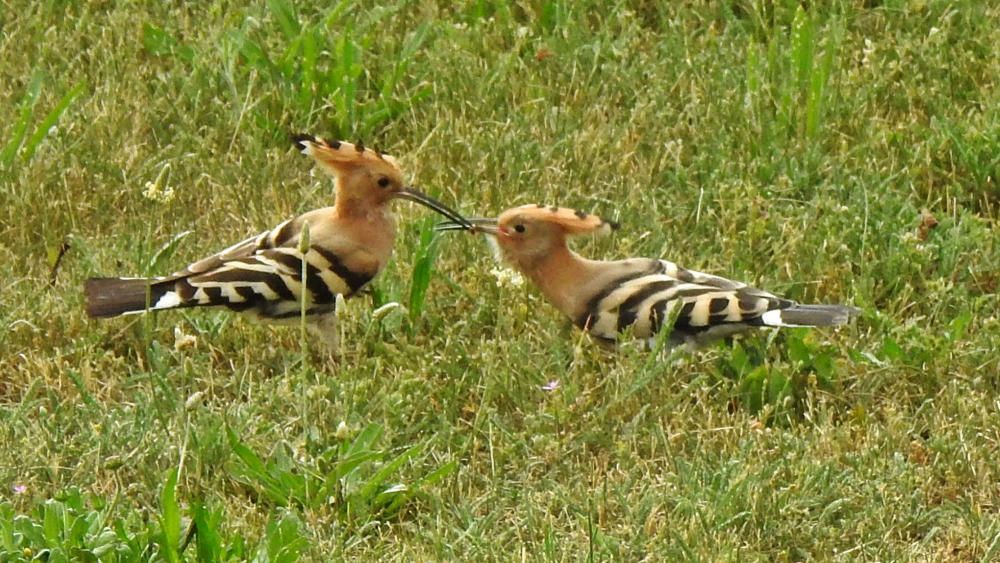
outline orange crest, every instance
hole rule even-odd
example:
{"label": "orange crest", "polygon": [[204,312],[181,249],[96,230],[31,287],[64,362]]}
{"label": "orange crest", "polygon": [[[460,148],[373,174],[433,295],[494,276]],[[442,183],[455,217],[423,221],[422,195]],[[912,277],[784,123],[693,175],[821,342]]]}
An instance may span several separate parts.
{"label": "orange crest", "polygon": [[396,159],[377,150],[365,147],[361,142],[355,144],[343,141],[333,140],[326,140],[306,134],[295,135],[292,139],[296,147],[303,153],[313,157],[320,164],[332,172],[362,166],[401,178],[401,173],[399,165]]}
{"label": "orange crest", "polygon": [[599,216],[568,208],[538,204],[530,204],[510,209],[502,213],[498,219],[499,225],[504,225],[516,219],[547,223],[558,225],[568,235],[578,235],[591,233],[606,234],[618,228],[618,223],[606,221]]}

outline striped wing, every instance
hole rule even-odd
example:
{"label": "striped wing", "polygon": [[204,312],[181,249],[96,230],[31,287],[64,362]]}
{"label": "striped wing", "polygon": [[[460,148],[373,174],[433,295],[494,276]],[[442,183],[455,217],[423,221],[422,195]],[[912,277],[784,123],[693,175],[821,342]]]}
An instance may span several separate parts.
{"label": "striped wing", "polygon": [[[373,276],[347,270],[335,254],[313,245],[303,256],[298,250],[286,247],[260,250],[249,256],[225,260],[219,266],[204,273],[194,274],[177,280],[173,292],[176,297],[166,294],[161,298],[169,300],[162,304],[167,307],[173,299],[190,306],[223,305],[235,310],[244,311],[250,309],[266,318],[279,319],[298,316],[304,294],[308,313],[313,314],[333,311],[337,295],[350,296],[366,284]],[[302,284],[303,264],[305,268],[305,285]],[[162,308],[158,302],[155,308]]]}
{"label": "striped wing", "polygon": [[[236,311],[250,311],[270,320],[299,316],[304,293],[308,314],[322,314],[334,310],[337,295],[350,296],[366,285],[377,271],[352,271],[333,250],[313,244],[303,256],[297,248],[301,229],[301,218],[284,221],[273,229],[247,239],[216,254],[193,263],[183,270],[156,282],[151,309],[200,306],[225,306]],[[305,270],[305,285],[302,284],[303,266]]]}
{"label": "striped wing", "polygon": [[676,334],[685,338],[706,337],[707,333],[730,334],[751,326],[763,325],[762,316],[769,311],[791,307],[794,302],[731,280],[681,268],[670,261],[652,261],[649,268],[616,279],[589,302],[585,314],[577,324],[594,335],[603,339],[614,340],[622,331],[631,330],[634,336],[647,338],[656,334],[675,306],[680,308],[673,329]]}
{"label": "striped wing", "polygon": [[164,279],[164,281],[208,272],[221,267],[228,261],[237,259],[250,257],[259,252],[284,246],[296,246],[301,228],[301,223],[296,217],[283,222],[273,229],[248,238],[213,255],[193,263],[183,270],[179,271]]}

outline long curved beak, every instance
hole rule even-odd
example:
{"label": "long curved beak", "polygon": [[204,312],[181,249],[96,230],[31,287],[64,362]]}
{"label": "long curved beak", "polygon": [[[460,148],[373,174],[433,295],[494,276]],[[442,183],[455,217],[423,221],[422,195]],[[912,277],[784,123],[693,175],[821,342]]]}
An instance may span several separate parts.
{"label": "long curved beak", "polygon": [[449,221],[440,223],[435,226],[435,231],[446,231],[467,230],[474,233],[483,233],[496,236],[499,232],[496,218],[464,218],[466,224],[462,224],[455,221]]}
{"label": "long curved beak", "polygon": [[418,203],[435,211],[449,219],[449,223],[455,224],[466,230],[472,230],[474,227],[466,218],[437,200],[427,195],[412,187],[404,187],[393,195],[393,199],[402,199],[413,202]]}

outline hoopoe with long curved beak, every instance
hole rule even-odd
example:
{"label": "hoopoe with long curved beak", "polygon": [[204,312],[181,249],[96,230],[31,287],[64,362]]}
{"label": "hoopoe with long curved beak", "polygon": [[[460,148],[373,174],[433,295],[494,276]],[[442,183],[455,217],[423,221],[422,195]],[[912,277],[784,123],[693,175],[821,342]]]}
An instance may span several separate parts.
{"label": "hoopoe with long curved beak", "polygon": [[[540,205],[527,205],[507,210],[495,219],[470,218],[474,232],[481,232],[495,238],[501,258],[532,280],[548,300],[577,326],[600,340],[614,342],[622,332],[631,331],[632,336],[653,339],[668,319],[675,318],[669,340],[671,346],[683,343],[693,347],[755,327],[817,327],[842,325],[860,312],[855,308],[838,305],[804,305],[725,278],[686,269],[666,260],[641,258],[613,261],[597,261],[584,258],[568,248],[567,238],[587,233],[606,233],[617,228],[616,224],[581,211]],[[449,222],[438,225],[438,230],[471,230],[462,223]]]}
{"label": "hoopoe with long curved beak", "polygon": [[[450,219],[455,224],[469,225],[460,214],[412,187],[406,187],[401,169],[394,158],[358,144],[339,141],[327,141],[308,135],[294,136],[295,146],[335,178],[335,201],[332,207],[317,209],[280,223],[273,229],[253,236],[168,276],[148,279],[122,278],[91,278],[85,284],[88,316],[109,317],[152,310],[220,306],[254,315],[267,322],[299,319],[304,303],[309,327],[335,350],[339,344],[335,316],[338,296],[349,297],[362,289],[384,268],[391,255],[396,232],[395,219],[388,204],[400,198],[422,204]],[[308,241],[301,240],[307,225]]]}

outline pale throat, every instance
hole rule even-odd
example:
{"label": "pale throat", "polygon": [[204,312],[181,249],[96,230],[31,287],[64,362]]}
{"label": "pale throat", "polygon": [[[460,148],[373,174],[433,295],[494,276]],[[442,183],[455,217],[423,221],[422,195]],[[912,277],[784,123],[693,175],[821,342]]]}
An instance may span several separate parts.
{"label": "pale throat", "polygon": [[391,255],[393,243],[396,235],[396,225],[395,216],[389,206],[389,201],[375,203],[358,198],[338,198],[334,210],[338,227],[349,240],[358,241],[364,241],[359,246],[378,257],[382,263]]}
{"label": "pale throat", "polygon": [[588,262],[568,248],[564,241],[555,245],[542,255],[528,263],[520,262],[521,270],[537,284],[545,296],[562,312],[569,315],[575,315],[580,306],[580,287],[586,285],[592,274]]}

